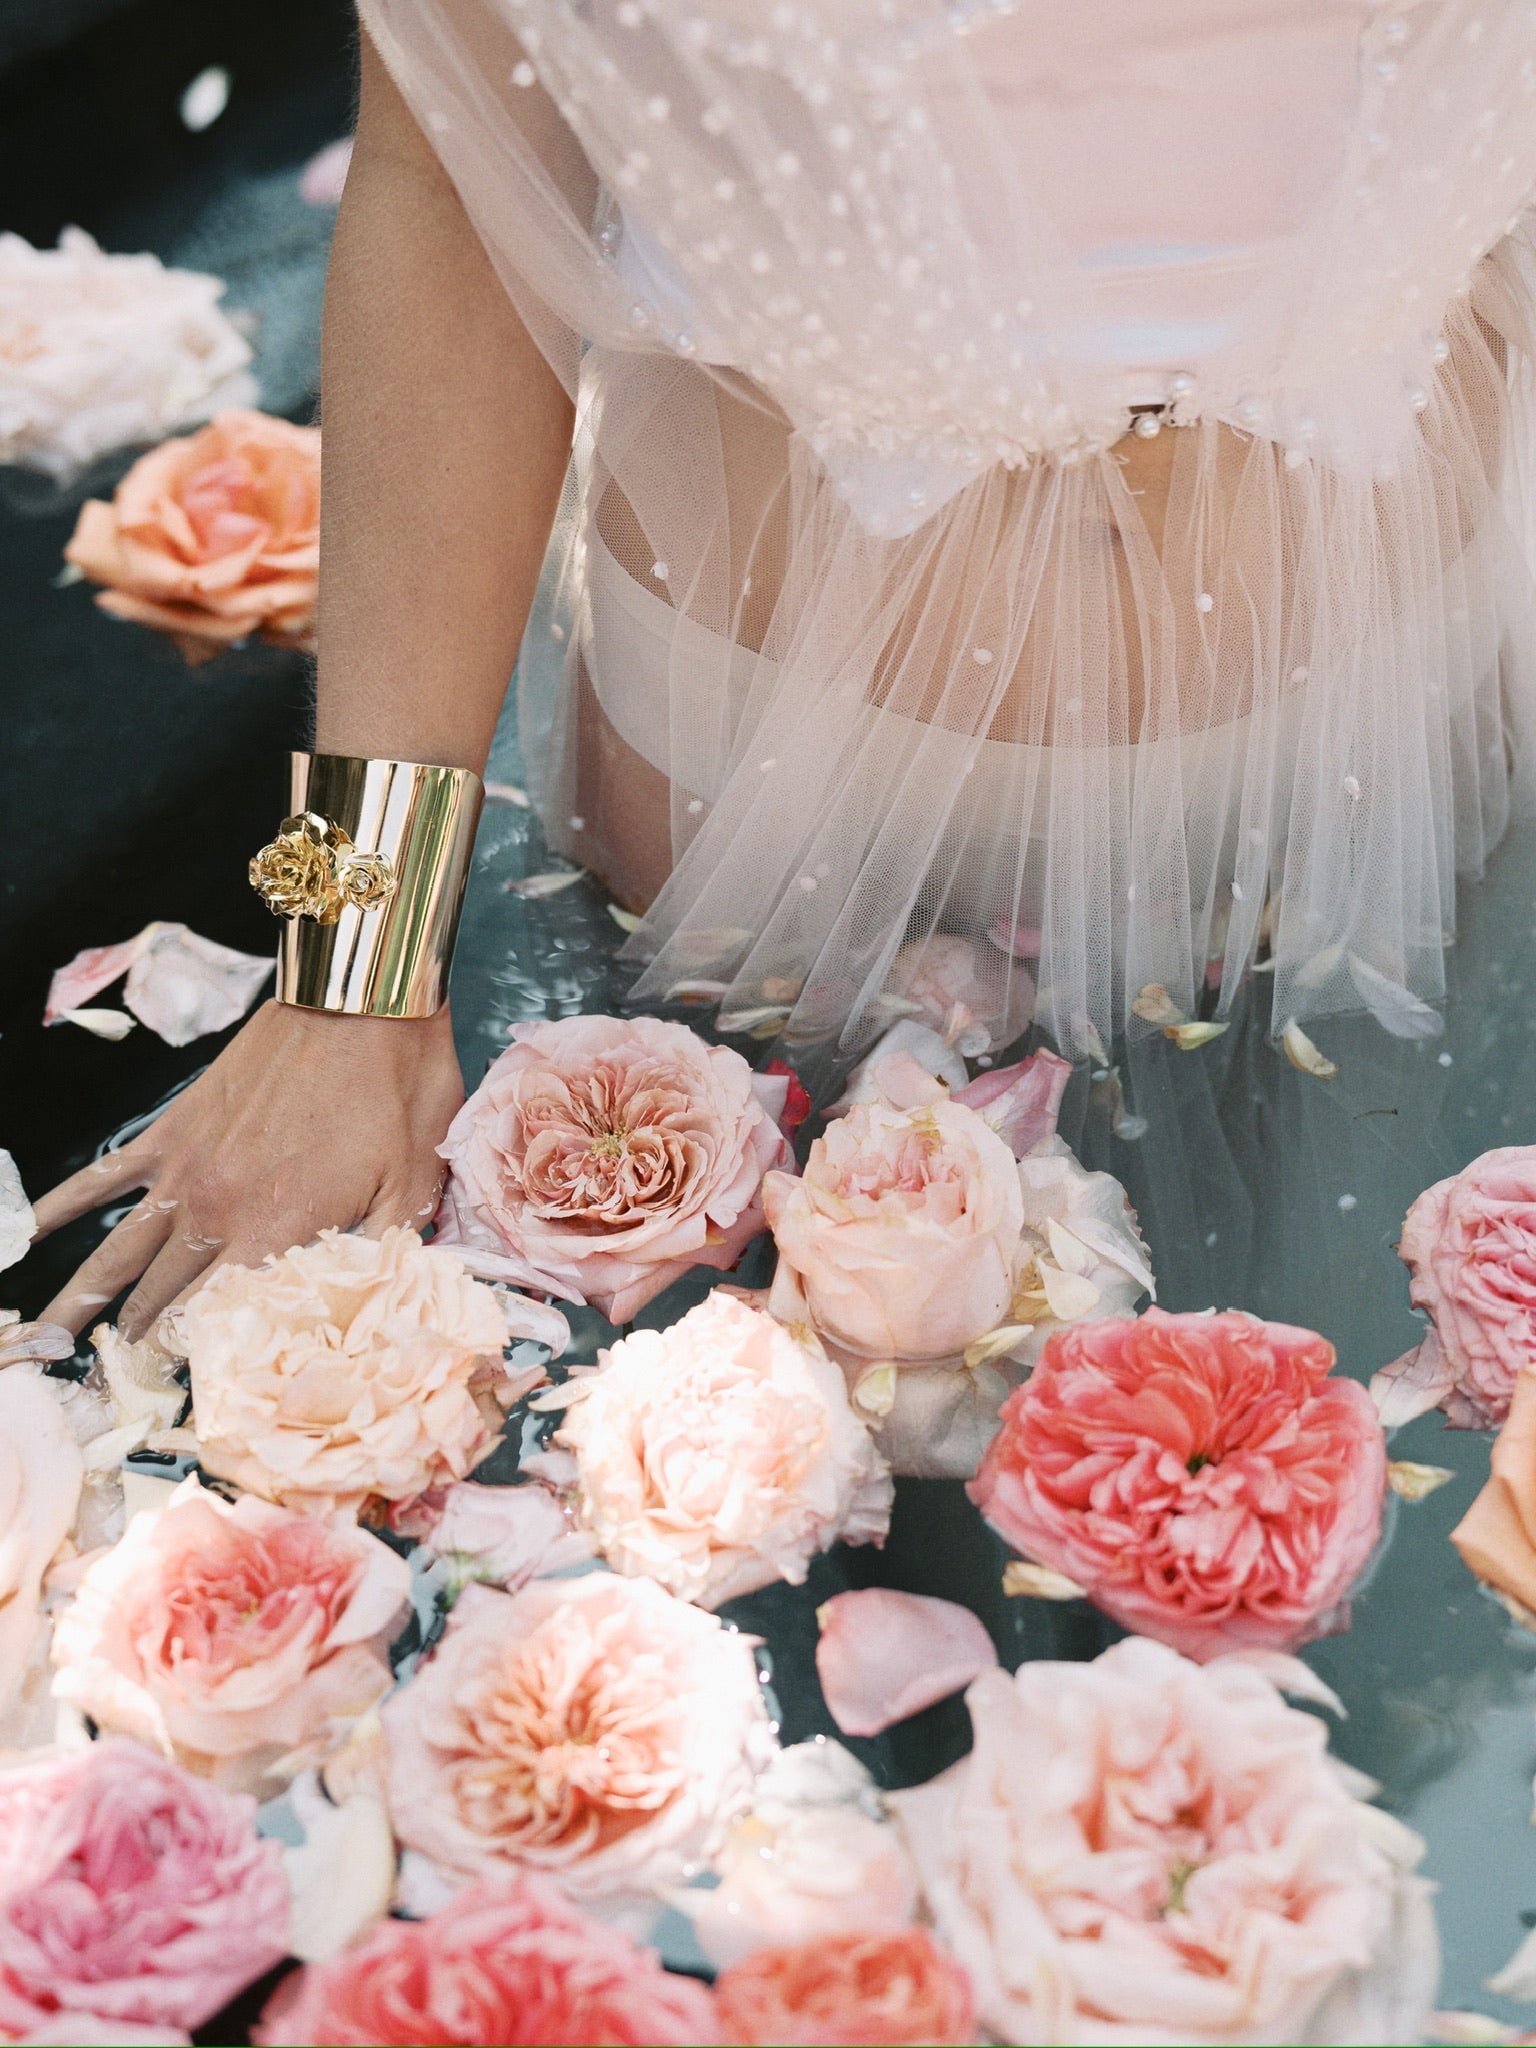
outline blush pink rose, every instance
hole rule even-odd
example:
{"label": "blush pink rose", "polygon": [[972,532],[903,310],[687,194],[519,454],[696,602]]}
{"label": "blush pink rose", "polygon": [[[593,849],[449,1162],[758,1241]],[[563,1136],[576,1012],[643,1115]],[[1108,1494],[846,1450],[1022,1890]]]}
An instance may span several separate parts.
{"label": "blush pink rose", "polygon": [[755,1075],[736,1051],[710,1046],[685,1026],[650,1018],[579,1017],[514,1026],[510,1045],[457,1115],[440,1150],[451,1168],[438,1228],[441,1242],[462,1247],[466,1260],[488,1276],[594,1306],[620,1324],[693,1266],[729,1269],[765,1226],[760,1193],[765,1171],[793,1163],[774,1113],[785,1107],[786,1080]]}
{"label": "blush pink rose", "polygon": [[424,2043],[462,2044],[466,2048],[587,2048],[587,2044],[705,2044],[719,2041],[711,1995],[700,1983],[665,1971],[656,1955],[619,1930],[587,1919],[552,1886],[524,1878],[465,1891],[444,1911],[420,1923],[386,1919],[357,1945],[327,1963],[308,1967],[283,1982],[252,2038],[263,2048],[392,2048]]}
{"label": "blush pink rose", "polygon": [[544,1337],[552,1311],[477,1283],[452,1254],[427,1245],[409,1228],[389,1228],[377,1239],[334,1231],[254,1267],[220,1266],[180,1313],[180,1339],[190,1364],[196,1430],[204,1469],[254,1493],[306,1512],[356,1511],[371,1494],[398,1501],[464,1476],[496,1448],[504,1409],[544,1377],[539,1369],[512,1375],[502,1349],[512,1336]]}
{"label": "blush pink rose", "polygon": [[1387,1475],[1383,1434],[1368,1393],[1352,1380],[1330,1377],[1334,1350],[1317,1334],[1240,1314],[1168,1314],[1152,1308],[1140,1318],[1086,1322],[1051,1338],[1031,1379],[1010,1396],[970,1493],[992,1525],[1027,1558],[1065,1573],[1114,1619],[1202,1661],[1239,1647],[1288,1649],[1328,1629],[1377,1542]]}
{"label": "blush pink rose", "polygon": [[966,2044],[974,2039],[976,2007],[966,1972],[920,1927],[889,1931],[830,1933],[796,1946],[761,1950],[723,1972],[716,1983],[716,2002],[725,2040],[743,2044],[782,2044],[784,2048],[902,2048],[910,2044]]}
{"label": "blush pink rose", "polygon": [[280,1846],[254,1832],[255,1801],[221,1791],[132,1742],[109,1736],[81,1751],[34,1753],[0,1770],[0,2034],[24,2033],[62,2011],[191,2030],[288,1953],[291,1908]]}
{"label": "blush pink rose", "polygon": [[566,1383],[569,1404],[556,1442],[573,1452],[578,1466],[574,1492],[579,1521],[616,1571],[646,1574],[682,1597],[712,1608],[780,1579],[802,1584],[812,1558],[836,1541],[882,1543],[889,1524],[894,1485],[866,1427],[850,1406],[842,1374],[812,1338],[806,1343],[771,1316],[718,1289],[669,1329],[636,1331],[600,1356],[599,1370]]}
{"label": "blush pink rose", "polygon": [[1394,1425],[1435,1404],[1443,1408],[1452,1427],[1490,1428],[1505,1421],[1518,1373],[1536,1365],[1536,1146],[1498,1148],[1482,1155],[1459,1173],[1428,1188],[1413,1204],[1404,1223],[1398,1252],[1411,1271],[1411,1301],[1430,1316],[1432,1328],[1417,1351],[1376,1377],[1372,1391],[1400,1379],[1394,1403],[1382,1413]]}
{"label": "blush pink rose", "polygon": [[318,586],[320,431],[249,410],[227,410],[191,437],[170,439],[138,460],[119,484],[112,503],[86,501],[64,557],[103,589],[96,602],[112,615],[169,633],[190,662],[206,661],[222,647],[254,635],[285,645],[312,650]]}
{"label": "blush pink rose", "polygon": [[90,1566],[54,1630],[55,1696],[81,1709],[101,1727],[130,1735],[231,1789],[270,1792],[269,1775],[289,1776],[339,1744],[351,1722],[380,1700],[392,1685],[387,1648],[409,1608],[410,1568],[380,1539],[344,1521],[333,1527],[246,1494],[233,1504],[201,1488],[195,1476],[176,1489],[163,1509],[136,1514],[120,1541]]}
{"label": "blush pink rose", "polygon": [[773,1746],[749,1640],[646,1580],[596,1573],[570,1580],[536,1582],[510,1596],[473,1584],[460,1596],[432,1658],[384,1706],[391,1813],[399,1839],[460,1881],[506,1879],[525,1869],[552,1875],[576,1897],[686,1882],[750,1799],[753,1777]]}
{"label": "blush pink rose", "polygon": [[982,1674],[967,1692],[975,1744],[966,1758],[924,1786],[889,1795],[917,1863],[939,1936],[972,1976],[983,2026],[998,2041],[1106,2044],[1416,2043],[1425,2037],[1438,1976],[1438,1947],[1428,1885],[1412,1874],[1424,1844],[1390,1816],[1362,1803],[1359,1777],[1330,1759],[1320,1718],[1287,1706],[1270,1680],[1237,1658],[1198,1667],[1148,1639],[1130,1638],[1086,1664],[1035,1662]]}

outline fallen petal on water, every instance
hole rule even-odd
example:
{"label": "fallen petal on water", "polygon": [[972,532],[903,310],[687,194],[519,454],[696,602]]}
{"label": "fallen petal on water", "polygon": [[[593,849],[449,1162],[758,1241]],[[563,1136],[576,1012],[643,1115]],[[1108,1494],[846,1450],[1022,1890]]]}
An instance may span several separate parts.
{"label": "fallen petal on water", "polygon": [[585,878],[586,871],[578,868],[566,871],[552,871],[536,874],[505,884],[507,891],[526,900],[540,900],[556,895]]}
{"label": "fallen petal on water", "polygon": [[120,1041],[136,1028],[136,1020],[125,1012],[111,1008],[83,1008],[62,1011],[54,1021],[74,1024],[96,1036],[112,1041]]}
{"label": "fallen petal on water", "polygon": [[1336,1077],[1339,1070],[1336,1064],[1325,1056],[1301,1028],[1296,1020],[1292,1018],[1286,1025],[1282,1034],[1282,1043],[1286,1056],[1292,1065],[1300,1071],[1325,1079]]}
{"label": "fallen petal on water", "polygon": [[1008,1354],[1018,1345],[1033,1335],[1033,1327],[1027,1324],[1005,1324],[977,1339],[964,1351],[962,1362],[966,1369],[972,1370]]}
{"label": "fallen petal on water", "polygon": [[1453,1469],[1405,1460],[1393,1460],[1387,1464],[1387,1481],[1392,1491],[1405,1500],[1416,1501],[1424,1499],[1457,1476]]}
{"label": "fallen petal on water", "polygon": [[530,808],[531,800],[527,791],[516,785],[501,782],[492,781],[484,783],[484,794],[487,801],[505,803],[521,808]]}
{"label": "fallen petal on water", "polygon": [[608,913],[618,927],[626,933],[631,934],[639,930],[643,924],[643,918],[619,905],[610,903],[607,907]]}
{"label": "fallen petal on water", "polygon": [[1224,1033],[1231,1027],[1225,1022],[1191,1022],[1165,1027],[1164,1036],[1172,1041],[1183,1051],[1198,1049]]}
{"label": "fallen petal on water", "polygon": [[1173,1001],[1164,984],[1146,984],[1131,1004],[1134,1014],[1152,1023],[1166,1027],[1180,1025],[1186,1022],[1185,1012]]}
{"label": "fallen petal on water", "polygon": [[1087,1597],[1084,1589],[1064,1575],[1046,1566],[1015,1559],[1005,1567],[1002,1582],[1002,1590],[1006,1596],[1035,1598],[1051,1601],[1067,1601]]}

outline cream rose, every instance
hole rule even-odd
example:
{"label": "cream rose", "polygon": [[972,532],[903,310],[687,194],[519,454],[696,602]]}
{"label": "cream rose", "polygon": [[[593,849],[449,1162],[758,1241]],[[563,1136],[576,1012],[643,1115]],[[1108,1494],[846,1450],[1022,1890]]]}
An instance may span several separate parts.
{"label": "cream rose", "polygon": [[0,1370],[0,1744],[8,1738],[8,1723],[37,1669],[47,1667],[46,1623],[41,1614],[43,1577],[73,1528],[83,1483],[83,1460],[53,1387],[35,1365],[22,1363]]}
{"label": "cream rose", "polygon": [[392,1685],[387,1646],[409,1608],[410,1568],[381,1540],[341,1519],[335,1528],[246,1494],[233,1504],[202,1488],[195,1477],[182,1482],[161,1510],[136,1514],[120,1542],[91,1564],[54,1630],[55,1696],[81,1709],[101,1727],[132,1736],[231,1790],[263,1792],[339,1744],[351,1722],[380,1700]]}
{"label": "cream rose", "polygon": [[457,1881],[504,1878],[520,1870],[549,1873],[578,1898],[684,1883],[719,1845],[730,1823],[749,1803],[754,1775],[774,1749],[749,1640],[646,1580],[595,1572],[573,1580],[535,1582],[513,1596],[470,1585],[453,1608],[444,1636],[423,1668],[384,1705],[390,1800],[397,1837]]}
{"label": "cream rose", "polygon": [[599,1369],[560,1390],[570,1403],[556,1440],[576,1457],[575,1503],[580,1523],[616,1571],[649,1576],[682,1597],[712,1608],[780,1578],[802,1584],[810,1559],[840,1537],[851,1543],[884,1541],[894,1491],[887,1467],[849,1403],[842,1375],[814,1341],[803,1342],[770,1316],[719,1289],[670,1328],[636,1332],[601,1355]]}
{"label": "cream rose", "polygon": [[495,1448],[504,1408],[543,1376],[541,1371],[509,1374],[501,1353],[510,1336],[548,1337],[551,1311],[475,1282],[452,1254],[425,1245],[410,1229],[390,1228],[378,1240],[331,1231],[256,1268],[222,1266],[181,1313],[181,1337],[191,1368],[195,1426],[203,1468],[265,1498],[315,1513],[358,1508],[371,1494],[395,1501],[464,1475]]}
{"label": "cream rose", "polygon": [[613,1322],[624,1322],[673,1280],[698,1264],[728,1270],[764,1224],[760,1192],[765,1171],[793,1163],[776,1119],[786,1100],[785,1076],[756,1076],[736,1051],[710,1046],[683,1025],[650,1018],[581,1017],[514,1026],[513,1041],[457,1115],[441,1149],[451,1171],[439,1225],[439,1241],[461,1248],[468,1264],[491,1277],[597,1307]]}

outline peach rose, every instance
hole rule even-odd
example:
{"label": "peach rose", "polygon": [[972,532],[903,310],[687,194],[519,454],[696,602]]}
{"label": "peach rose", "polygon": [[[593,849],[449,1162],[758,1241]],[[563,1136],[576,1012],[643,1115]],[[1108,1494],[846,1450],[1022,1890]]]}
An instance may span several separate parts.
{"label": "peach rose", "polygon": [[41,1614],[43,1576],[73,1529],[84,1478],[83,1460],[54,1387],[33,1363],[16,1363],[0,1371],[0,1730],[18,1706],[33,1669],[46,1669],[47,1625]]}
{"label": "peach rose", "polygon": [[1536,1146],[1498,1148],[1482,1155],[1457,1174],[1430,1187],[1412,1204],[1403,1227],[1398,1253],[1411,1270],[1410,1300],[1430,1316],[1431,1328],[1417,1350],[1375,1376],[1372,1386],[1389,1427],[1439,1404],[1452,1427],[1490,1428],[1504,1422],[1519,1372],[1536,1366]]}
{"label": "peach rose", "polygon": [[1506,1417],[1491,1449],[1489,1478],[1471,1508],[1450,1536],[1466,1564],[1477,1577],[1513,1602],[1536,1628],[1536,1369],[1517,1374]]}
{"label": "peach rose", "polygon": [[410,1568],[382,1541],[346,1522],[334,1528],[247,1494],[232,1505],[191,1477],[174,1490],[163,1509],[136,1514],[121,1541],[90,1565],[54,1632],[55,1696],[79,1708],[100,1726],[134,1737],[231,1790],[266,1791],[343,1740],[349,1724],[381,1699],[392,1684],[387,1647],[409,1607]]}
{"label": "peach rose", "polygon": [[170,634],[189,661],[198,662],[254,633],[278,644],[312,650],[318,580],[320,431],[249,410],[226,410],[193,436],[168,440],[137,461],[118,486],[112,503],[86,501],[64,557],[103,589],[95,600],[104,611]]}
{"label": "peach rose", "polygon": [[1064,1573],[1115,1619],[1203,1661],[1240,1646],[1286,1650],[1328,1629],[1378,1540],[1387,1475],[1383,1432],[1364,1387],[1331,1375],[1333,1348],[1316,1334],[1239,1313],[1170,1315],[1153,1308],[1140,1318],[1089,1322],[1051,1338],[1032,1377],[1003,1406],[1001,1428],[968,1492],[994,1527],[1025,1557]]}
{"label": "peach rose", "polygon": [[615,1571],[648,1575],[679,1596],[711,1608],[780,1579],[803,1584],[810,1559],[836,1541],[883,1543],[894,1490],[885,1463],[849,1403],[841,1373],[812,1340],[808,1344],[747,1302],[718,1289],[669,1329],[637,1331],[600,1356],[599,1370],[568,1382],[556,1397],[570,1403],[556,1441],[575,1453],[577,1517]]}
{"label": "peach rose", "polygon": [[0,1770],[0,2037],[24,2033],[61,2011],[190,2029],[202,2025],[237,1993],[281,1960],[289,1948],[290,1908],[280,1845],[256,1835],[254,1800],[226,1793],[129,1741],[109,1736],[78,1752],[36,1752]]}
{"label": "peach rose", "polygon": [[974,1999],[967,1973],[920,1927],[892,1931],[828,1933],[795,1946],[763,1950],[723,1972],[716,1984],[717,2010],[728,2041],[749,2044],[783,2044],[785,2048],[901,2048],[908,2044],[964,2044],[974,2040]]}
{"label": "peach rose", "polygon": [[331,1961],[300,1971],[280,1985],[252,2038],[263,2048],[393,2048],[428,2042],[466,2044],[466,2048],[587,2048],[587,2044],[708,2044],[719,2040],[710,1993],[702,1985],[664,1970],[654,1952],[640,1947],[626,1933],[584,1917],[552,1886],[520,1878],[464,1892],[450,1908],[422,1922],[383,1921],[360,1943]]}
{"label": "peach rose", "polygon": [[766,1169],[793,1164],[775,1117],[785,1106],[786,1078],[755,1075],[738,1053],[707,1044],[686,1026],[658,1020],[582,1016],[514,1026],[513,1041],[458,1113],[440,1150],[451,1170],[438,1229],[441,1242],[461,1247],[468,1262],[487,1276],[597,1307],[612,1322],[626,1322],[669,1283],[698,1264],[728,1270],[764,1226],[760,1189]]}
{"label": "peach rose", "polygon": [[967,1693],[975,1740],[969,1756],[924,1786],[889,1795],[918,1864],[937,1931],[974,1980],[982,2024],[1000,2041],[1208,2044],[1418,2042],[1427,2028],[1438,1974],[1438,1947],[1427,1885],[1411,1873],[1424,1845],[1396,1820],[1360,1800],[1358,1777],[1328,1757],[1323,1722],[1284,1703],[1271,1681],[1237,1659],[1197,1667],[1157,1643],[1132,1637],[1087,1664],[1036,1662],[979,1676]]}
{"label": "peach rose", "polygon": [[479,1284],[450,1253],[424,1246],[414,1231],[396,1227],[373,1239],[332,1230],[255,1268],[227,1265],[216,1270],[181,1312],[180,1335],[190,1366],[200,1461],[207,1471],[283,1505],[318,1513],[358,1509],[371,1494],[400,1500],[465,1474],[495,1449],[504,1408],[544,1376],[540,1370],[511,1375],[503,1361],[502,1348],[511,1336],[544,1336],[550,1311]]}
{"label": "peach rose", "polygon": [[535,1582],[511,1597],[474,1584],[459,1598],[433,1656],[381,1710],[388,1742],[390,1801],[398,1838],[461,1880],[504,1879],[526,1869],[553,1875],[577,1897],[684,1882],[712,1851],[749,1799],[755,1770],[771,1752],[772,1741],[749,1640],[647,1581],[596,1573],[570,1580]]}

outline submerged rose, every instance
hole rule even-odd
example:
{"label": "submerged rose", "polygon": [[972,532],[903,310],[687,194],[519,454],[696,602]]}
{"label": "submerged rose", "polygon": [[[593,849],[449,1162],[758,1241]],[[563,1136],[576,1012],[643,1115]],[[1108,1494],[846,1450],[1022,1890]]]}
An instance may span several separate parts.
{"label": "submerged rose", "polygon": [[504,1879],[526,1869],[551,1874],[578,1897],[682,1882],[711,1851],[750,1796],[753,1774],[773,1747],[749,1641],[649,1582],[599,1573],[567,1581],[536,1582],[511,1597],[474,1585],[462,1595],[430,1660],[384,1707],[392,1812],[398,1837],[459,1879]]}
{"label": "submerged rose", "polygon": [[1482,1155],[1459,1173],[1428,1188],[1408,1210],[1398,1251],[1410,1270],[1412,1303],[1429,1314],[1432,1327],[1417,1350],[1376,1376],[1372,1387],[1383,1404],[1383,1420],[1395,1425],[1438,1403],[1452,1427],[1492,1428],[1505,1420],[1518,1373],[1536,1365],[1536,1146],[1498,1148]]}
{"label": "submerged rose", "polygon": [[973,1977],[983,2026],[1004,2042],[1417,2043],[1428,2023],[1439,1966],[1428,1885],[1410,1874],[1423,1846],[1405,1827],[1357,1797],[1358,1778],[1328,1757],[1322,1721],[1286,1705],[1268,1679],[1234,1659],[1200,1668],[1154,1642],[1131,1638],[1087,1664],[1036,1662],[979,1676],[967,1694],[975,1741],[970,1755],[925,1786],[890,1795],[917,1861],[939,1935]]}
{"label": "submerged rose", "polygon": [[543,1373],[511,1375],[503,1362],[502,1348],[511,1335],[542,1335],[550,1312],[472,1280],[452,1254],[424,1246],[414,1231],[393,1227],[375,1239],[326,1230],[315,1244],[268,1258],[261,1267],[221,1266],[182,1310],[181,1336],[191,1367],[195,1427],[204,1469],[281,1504],[319,1513],[359,1507],[371,1494],[400,1500],[466,1474],[496,1446],[503,1409]]}
{"label": "submerged rose", "polygon": [[198,2027],[288,1952],[290,1908],[280,1846],[255,1834],[253,1799],[225,1793],[129,1741],[110,1736],[78,1752],[36,1753],[0,1770],[0,2034],[23,2033],[59,2011],[188,2028]]}
{"label": "submerged rose", "polygon": [[813,1341],[806,1344],[766,1314],[718,1289],[669,1329],[637,1331],[600,1356],[600,1369],[568,1384],[572,1399],[556,1441],[575,1452],[578,1519],[616,1571],[649,1575],[680,1596],[711,1608],[781,1578],[802,1584],[811,1558],[837,1540],[882,1543],[889,1522],[893,1482],[865,1426],[851,1410],[841,1373]]}
{"label": "submerged rose", "polygon": [[1052,1337],[1032,1378],[1007,1400],[1000,1429],[969,1491],[990,1522],[1025,1557],[1064,1573],[1115,1619],[1203,1661],[1239,1646],[1287,1649],[1327,1629],[1377,1542],[1387,1473],[1382,1431],[1364,1387],[1331,1375],[1333,1349],[1318,1335],[1238,1313],[1169,1315],[1153,1308],[1140,1318],[1091,1322]]}
{"label": "submerged rose", "polygon": [[783,2044],[783,2048],[906,2048],[907,2044],[963,2044],[974,2040],[974,1999],[967,1974],[923,1928],[912,1927],[893,1931],[828,1933],[795,1946],[762,1950],[725,1971],[716,1983],[717,2007],[727,2040],[744,2044]]}
{"label": "submerged rose", "polygon": [[299,1971],[279,1988],[253,2037],[264,2048],[400,2048],[427,2042],[465,2044],[465,2048],[586,2048],[588,2044],[687,2044],[718,2041],[712,1998],[703,1985],[664,1970],[657,1956],[621,1931],[586,1918],[553,1887],[523,1878],[466,1891],[446,1910],[422,1922],[386,1920],[355,1946],[325,1964]]}
{"label": "submerged rose", "polygon": [[342,1741],[349,1723],[379,1701],[393,1684],[386,1652],[409,1605],[410,1567],[379,1539],[347,1523],[334,1528],[247,1494],[231,1504],[188,1478],[161,1509],[135,1515],[121,1541],[91,1565],[54,1631],[55,1695],[79,1708],[101,1727],[135,1737],[231,1789],[270,1790],[269,1773],[289,1776]]}
{"label": "submerged rose", "polygon": [[168,632],[190,660],[199,661],[255,633],[280,644],[312,648],[318,585],[320,431],[252,411],[228,409],[191,437],[168,440],[133,464],[109,504],[87,500],[64,556],[102,589],[96,601],[118,617]]}
{"label": "submerged rose", "polygon": [[784,1078],[756,1076],[737,1052],[708,1045],[685,1026],[644,1017],[631,1020],[587,1016],[514,1026],[513,1041],[457,1115],[440,1150],[451,1168],[439,1233],[489,1276],[595,1306],[613,1322],[625,1322],[674,1279],[698,1264],[727,1270],[764,1226],[760,1187],[767,1169],[791,1164],[789,1149],[771,1111],[784,1107]]}

